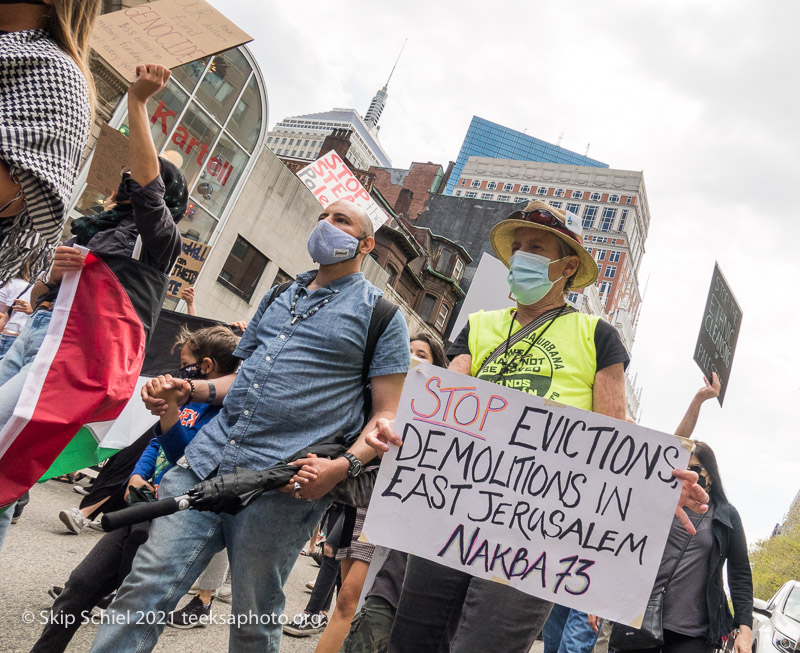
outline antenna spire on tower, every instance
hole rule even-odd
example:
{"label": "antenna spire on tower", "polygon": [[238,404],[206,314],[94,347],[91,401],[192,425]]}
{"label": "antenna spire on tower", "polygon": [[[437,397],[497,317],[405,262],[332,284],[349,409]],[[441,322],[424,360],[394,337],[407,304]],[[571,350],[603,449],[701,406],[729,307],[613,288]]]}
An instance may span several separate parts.
{"label": "antenna spire on tower", "polygon": [[364,121],[367,127],[377,132],[377,124],[385,106],[388,95],[387,91],[388,85],[399,61],[404,49],[407,39],[406,39],[403,44],[385,85],[375,95],[369,107],[365,116]]}

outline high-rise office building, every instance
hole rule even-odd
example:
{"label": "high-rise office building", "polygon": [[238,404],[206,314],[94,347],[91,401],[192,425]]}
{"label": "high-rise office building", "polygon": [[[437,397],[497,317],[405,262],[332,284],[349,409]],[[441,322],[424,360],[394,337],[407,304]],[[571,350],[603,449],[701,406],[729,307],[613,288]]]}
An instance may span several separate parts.
{"label": "high-rise office building", "polygon": [[[558,208],[572,212],[582,220],[585,247],[595,256],[599,269],[599,277],[596,284],[605,312],[612,316],[623,311],[627,317],[618,321],[627,345],[633,343],[633,332],[641,301],[637,275],[645,249],[650,222],[650,215],[643,172],[550,163],[471,157],[464,167],[453,194],[458,197],[516,203],[520,208],[531,199],[540,199]],[[572,293],[570,299],[574,303],[585,301],[578,293]],[[510,204],[508,213],[514,209]]]}
{"label": "high-rise office building", "polygon": [[473,116],[447,185],[445,194],[453,194],[453,190],[469,157],[473,156],[524,161],[537,161],[593,167],[607,168],[608,164],[587,157],[523,133],[478,117]]}

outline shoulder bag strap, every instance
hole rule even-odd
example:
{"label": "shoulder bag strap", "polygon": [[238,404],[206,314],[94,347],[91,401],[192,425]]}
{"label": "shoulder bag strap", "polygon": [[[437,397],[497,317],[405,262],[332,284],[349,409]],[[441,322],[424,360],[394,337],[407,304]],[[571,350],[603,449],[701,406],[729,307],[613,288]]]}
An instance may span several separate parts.
{"label": "shoulder bag strap", "polygon": [[[666,591],[678,568],[680,562],[687,548],[689,543],[693,536],[689,534],[689,536],[684,543],[670,575],[665,583],[662,593],[666,593]],[[703,513],[695,526],[695,530],[699,527],[708,512]]]}
{"label": "shoulder bag strap", "polygon": [[521,329],[511,337],[508,343],[504,340],[500,343],[484,361],[475,376],[478,376],[485,366],[493,362],[503,354],[505,353],[506,346],[510,349],[530,335],[537,329],[556,317],[560,314],[564,315],[578,311],[569,305],[566,309],[559,308],[548,311]]}

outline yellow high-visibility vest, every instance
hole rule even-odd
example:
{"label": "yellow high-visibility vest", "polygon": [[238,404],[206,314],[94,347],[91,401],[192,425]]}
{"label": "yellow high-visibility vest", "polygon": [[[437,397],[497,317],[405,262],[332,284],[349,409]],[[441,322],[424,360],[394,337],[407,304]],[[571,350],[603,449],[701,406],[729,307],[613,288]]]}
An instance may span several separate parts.
{"label": "yellow high-visibility vest", "polygon": [[[510,348],[510,357],[514,361],[502,377],[497,378],[505,360],[505,345],[515,308],[491,311],[480,311],[469,316],[469,330],[468,345],[472,359],[471,374],[483,380],[494,382],[581,409],[593,410],[593,389],[596,366],[595,330],[600,317],[578,312],[565,313],[553,320],[548,320]],[[522,327],[515,321],[511,331],[512,340]],[[526,355],[522,355],[545,328],[548,328]],[[483,364],[499,346],[500,350],[489,363]],[[516,359],[513,352],[518,352]]]}

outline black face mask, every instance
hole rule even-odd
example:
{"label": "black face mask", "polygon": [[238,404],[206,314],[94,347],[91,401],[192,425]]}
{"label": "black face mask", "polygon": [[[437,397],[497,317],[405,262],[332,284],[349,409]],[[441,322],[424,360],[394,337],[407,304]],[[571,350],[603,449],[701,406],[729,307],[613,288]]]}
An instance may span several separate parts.
{"label": "black face mask", "polygon": [[179,378],[186,379],[193,379],[205,377],[207,373],[203,371],[199,363],[193,363],[185,366],[181,368],[178,373]]}

